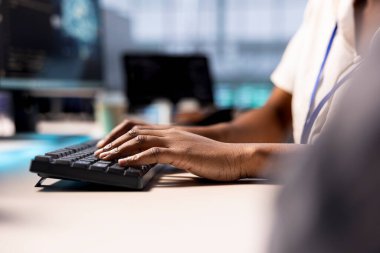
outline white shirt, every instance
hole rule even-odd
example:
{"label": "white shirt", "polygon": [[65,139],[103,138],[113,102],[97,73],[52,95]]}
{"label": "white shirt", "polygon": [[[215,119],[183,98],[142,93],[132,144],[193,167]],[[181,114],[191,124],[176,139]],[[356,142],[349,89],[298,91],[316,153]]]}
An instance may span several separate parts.
{"label": "white shirt", "polygon": [[[275,86],[292,94],[293,135],[295,143],[300,143],[302,133],[309,108],[312,92],[327,49],[328,44],[336,24],[338,24],[338,30],[323,74],[323,78],[316,95],[316,99],[313,110],[332,88],[339,79],[345,76],[346,73],[359,58],[355,49],[355,29],[353,0],[310,0],[306,8],[304,20],[300,28],[289,44],[279,65],[272,75],[271,79]],[[343,89],[339,89],[328,103],[324,107],[317,118],[314,124],[309,137],[308,143],[312,143],[321,132],[330,116],[332,106]]]}

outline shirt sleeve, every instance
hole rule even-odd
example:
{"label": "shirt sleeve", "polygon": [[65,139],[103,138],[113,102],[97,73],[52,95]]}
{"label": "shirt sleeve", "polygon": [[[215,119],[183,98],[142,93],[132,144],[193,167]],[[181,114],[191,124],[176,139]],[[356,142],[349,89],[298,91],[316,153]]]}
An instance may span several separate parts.
{"label": "shirt sleeve", "polygon": [[300,49],[303,48],[303,44],[307,35],[308,27],[309,22],[310,24],[310,17],[313,11],[314,7],[314,0],[309,0],[305,12],[303,22],[300,27],[296,33],[290,41],[285,51],[279,64],[272,74],[271,76],[271,80],[275,86],[291,94],[293,93],[295,78],[297,71],[297,67],[299,63],[299,59]]}

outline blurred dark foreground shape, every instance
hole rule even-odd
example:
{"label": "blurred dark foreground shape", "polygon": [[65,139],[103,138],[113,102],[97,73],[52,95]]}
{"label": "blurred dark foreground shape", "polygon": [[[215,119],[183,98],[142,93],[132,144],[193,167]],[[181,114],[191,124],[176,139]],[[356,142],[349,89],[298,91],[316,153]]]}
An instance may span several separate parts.
{"label": "blurred dark foreground shape", "polygon": [[273,236],[270,248],[270,253],[330,253],[334,252],[357,253],[371,253],[380,252],[380,143],[380,41],[378,35],[371,54],[362,65],[355,77],[351,80],[335,117],[319,141],[303,154],[289,158],[285,163],[290,173],[286,176],[285,186],[279,198],[277,219],[273,228]]}

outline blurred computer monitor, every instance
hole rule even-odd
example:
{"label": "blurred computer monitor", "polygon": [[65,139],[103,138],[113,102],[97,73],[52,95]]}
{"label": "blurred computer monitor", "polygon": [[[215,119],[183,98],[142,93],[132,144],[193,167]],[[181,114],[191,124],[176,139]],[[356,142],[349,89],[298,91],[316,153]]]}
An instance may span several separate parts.
{"label": "blurred computer monitor", "polygon": [[167,99],[174,104],[185,98],[195,98],[203,105],[209,105],[214,103],[213,92],[213,82],[210,73],[208,61],[206,57],[197,55],[187,56],[128,54],[124,56],[124,63],[126,78],[126,91],[130,108],[136,108],[147,105],[157,99],[162,98]]}
{"label": "blurred computer monitor", "polygon": [[13,117],[17,132],[32,132],[36,130],[37,116],[40,110],[37,105],[40,100],[35,97],[62,97],[89,93],[93,94],[95,90],[102,85],[102,43],[101,14],[98,0],[0,0],[0,90],[10,90],[13,98]]}
{"label": "blurred computer monitor", "polygon": [[0,0],[0,89],[16,89],[31,90],[35,89],[76,88],[95,88],[100,86],[102,82],[101,22],[99,4],[97,0]]}

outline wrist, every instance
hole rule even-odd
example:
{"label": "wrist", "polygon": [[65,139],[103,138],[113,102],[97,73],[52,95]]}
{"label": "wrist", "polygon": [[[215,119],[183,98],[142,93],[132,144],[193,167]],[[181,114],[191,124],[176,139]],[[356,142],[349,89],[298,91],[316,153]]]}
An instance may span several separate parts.
{"label": "wrist", "polygon": [[267,165],[270,158],[269,157],[271,152],[267,148],[267,144],[237,144],[239,147],[236,149],[238,154],[234,154],[237,160],[237,165],[240,171],[240,178],[254,178],[259,176],[263,174],[263,171]]}

